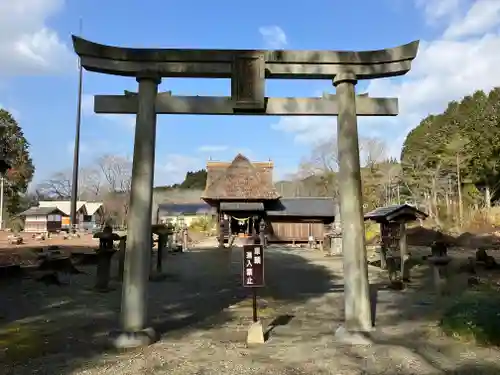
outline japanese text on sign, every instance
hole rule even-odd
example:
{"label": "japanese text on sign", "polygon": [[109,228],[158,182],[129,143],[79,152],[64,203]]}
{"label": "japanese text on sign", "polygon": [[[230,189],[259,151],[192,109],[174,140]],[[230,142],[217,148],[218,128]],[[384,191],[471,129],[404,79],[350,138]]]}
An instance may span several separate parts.
{"label": "japanese text on sign", "polygon": [[262,246],[256,245],[245,245],[243,251],[243,285],[249,287],[259,287],[264,286],[264,273],[263,250]]}

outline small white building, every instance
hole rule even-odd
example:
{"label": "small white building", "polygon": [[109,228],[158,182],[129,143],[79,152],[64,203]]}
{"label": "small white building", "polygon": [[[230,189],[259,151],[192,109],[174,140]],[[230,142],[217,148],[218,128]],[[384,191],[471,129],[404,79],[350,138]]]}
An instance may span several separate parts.
{"label": "small white building", "polygon": [[[103,214],[103,202],[95,202],[77,201],[76,209],[77,209],[76,223],[80,229],[93,229],[97,226],[101,225]],[[39,207],[56,207],[63,212],[62,221],[62,229],[69,229],[70,224],[71,206],[71,201],[39,201]]]}
{"label": "small white building", "polygon": [[33,233],[53,233],[62,229],[62,220],[64,213],[56,207],[32,207],[18,215],[24,218],[24,232]]}

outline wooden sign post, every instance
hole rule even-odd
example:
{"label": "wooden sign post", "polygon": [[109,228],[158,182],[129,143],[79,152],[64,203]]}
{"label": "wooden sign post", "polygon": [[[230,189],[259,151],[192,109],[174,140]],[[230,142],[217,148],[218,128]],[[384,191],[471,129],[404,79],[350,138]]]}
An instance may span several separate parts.
{"label": "wooden sign post", "polygon": [[265,286],[264,269],[264,258],[263,245],[245,245],[243,248],[243,286],[252,288],[253,308],[253,322],[258,322],[257,301],[257,288]]}

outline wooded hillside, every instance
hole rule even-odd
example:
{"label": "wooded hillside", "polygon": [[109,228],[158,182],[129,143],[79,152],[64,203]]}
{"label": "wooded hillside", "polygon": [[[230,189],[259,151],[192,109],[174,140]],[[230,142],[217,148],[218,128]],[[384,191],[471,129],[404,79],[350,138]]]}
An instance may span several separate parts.
{"label": "wooded hillside", "polygon": [[402,180],[409,196],[416,202],[424,205],[433,217],[450,221],[463,220],[464,211],[470,208],[477,209],[482,207],[489,209],[492,203],[498,199],[499,188],[500,144],[500,89],[496,88],[487,94],[482,91],[477,91],[458,102],[451,102],[442,114],[429,116],[421,121],[417,127],[409,133],[404,143],[401,154]]}

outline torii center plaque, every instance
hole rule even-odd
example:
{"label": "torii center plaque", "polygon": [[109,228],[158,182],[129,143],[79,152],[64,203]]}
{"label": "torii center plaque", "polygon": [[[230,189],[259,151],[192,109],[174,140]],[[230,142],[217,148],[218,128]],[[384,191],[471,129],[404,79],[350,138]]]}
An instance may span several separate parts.
{"label": "torii center plaque", "polygon": [[[122,95],[96,95],[94,106],[95,113],[136,114],[135,140],[122,303],[122,332],[115,342],[117,346],[136,346],[151,343],[152,330],[147,328],[146,312],[149,253],[151,246],[151,216],[156,120],[156,114],[261,115],[338,116],[337,131],[339,166],[339,190],[343,245],[345,305],[345,328],[349,331],[366,332],[372,329],[363,221],[357,123],[357,116],[394,116],[398,114],[397,98],[373,98],[368,95],[356,95],[355,86],[358,80],[391,77],[407,74],[418,51],[419,41],[393,48],[371,51],[316,51],[260,50],[180,49],[140,49],[115,47],[98,44],[73,36],[74,49],[80,58],[83,68],[89,71],[124,76],[135,77],[139,83],[138,93],[126,93]],[[231,78],[231,97],[206,96],[175,96],[170,92],[158,93],[158,85],[162,77],[205,78]],[[337,90],[334,95],[327,94],[322,97],[296,98],[274,98],[265,96],[265,79],[330,79]]]}

